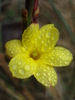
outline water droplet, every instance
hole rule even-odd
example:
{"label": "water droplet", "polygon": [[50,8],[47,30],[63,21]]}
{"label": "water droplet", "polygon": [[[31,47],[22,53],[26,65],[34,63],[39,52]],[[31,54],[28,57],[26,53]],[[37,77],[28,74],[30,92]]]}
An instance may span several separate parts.
{"label": "water droplet", "polygon": [[40,39],[42,39],[42,36],[40,35],[37,37]]}
{"label": "water droplet", "polygon": [[56,82],[56,80],[54,78],[54,82]]}
{"label": "water droplet", "polygon": [[13,54],[13,51],[11,51],[11,54]]}
{"label": "water droplet", "polygon": [[14,58],[11,60],[15,61],[17,59]]}
{"label": "water droplet", "polygon": [[69,62],[67,61],[65,61],[65,64],[69,64]]}
{"label": "water droplet", "polygon": [[55,82],[54,83],[53,81],[52,86],[55,86]]}
{"label": "water droplet", "polygon": [[18,46],[19,46],[19,43],[15,44]]}
{"label": "water droplet", "polygon": [[49,44],[47,43],[45,43],[45,46],[49,46]]}
{"label": "water droplet", "polygon": [[54,74],[52,74],[52,76],[53,78]]}
{"label": "water droplet", "polygon": [[44,79],[44,76],[42,76],[42,79]]}
{"label": "water droplet", "polygon": [[47,80],[51,81],[53,79],[50,78]]}
{"label": "water droplet", "polygon": [[43,69],[44,73],[46,70],[47,69]]}
{"label": "water droplet", "polygon": [[19,73],[22,75],[24,75],[24,70],[23,69],[19,69]]}
{"label": "water droplet", "polygon": [[69,53],[67,53],[67,56],[69,56]]}
{"label": "water droplet", "polygon": [[52,66],[53,64],[54,66],[54,62],[50,62]]}
{"label": "water droplet", "polygon": [[47,74],[50,76],[50,73]]}
{"label": "water droplet", "polygon": [[41,76],[40,75],[39,71],[38,73],[36,73],[37,76]]}
{"label": "water droplet", "polygon": [[52,55],[51,59],[53,60],[54,58]]}
{"label": "water droplet", "polygon": [[58,59],[57,57],[57,61],[60,61],[59,57]]}
{"label": "water droplet", "polygon": [[22,51],[25,52],[27,50],[23,47],[22,46]]}
{"label": "water droplet", "polygon": [[46,76],[46,73],[43,73],[44,76]]}
{"label": "water droplet", "polygon": [[18,62],[18,65],[22,65],[22,62]]}
{"label": "water droplet", "polygon": [[49,86],[46,84],[45,82],[45,86]]}
{"label": "water droplet", "polygon": [[48,68],[47,66],[47,70],[50,70],[49,66]]}
{"label": "water droplet", "polygon": [[42,50],[42,52],[46,52],[47,48],[45,47],[43,47]]}
{"label": "water droplet", "polygon": [[52,36],[52,40],[55,40],[54,36],[53,38]]}
{"label": "water droplet", "polygon": [[30,70],[30,66],[29,65],[25,65],[25,70]]}
{"label": "water droplet", "polygon": [[13,74],[13,76],[17,76],[17,73],[15,71],[11,74]]}
{"label": "water droplet", "polygon": [[12,65],[12,68],[15,69],[17,68],[17,65]]}
{"label": "water droplet", "polygon": [[51,33],[49,32],[47,33],[46,34],[46,38],[50,38]]}
{"label": "water droplet", "polygon": [[57,76],[55,74],[55,79],[57,79]]}
{"label": "water droplet", "polygon": [[50,46],[49,49],[50,51],[52,48],[52,46]]}
{"label": "water droplet", "polygon": [[42,83],[44,84],[45,83],[42,79]]}

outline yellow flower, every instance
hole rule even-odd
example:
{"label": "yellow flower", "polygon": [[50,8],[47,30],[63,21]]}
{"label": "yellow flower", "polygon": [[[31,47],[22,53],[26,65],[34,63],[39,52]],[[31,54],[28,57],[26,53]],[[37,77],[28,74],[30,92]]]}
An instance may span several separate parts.
{"label": "yellow flower", "polygon": [[55,86],[57,82],[57,75],[53,67],[53,66],[57,67],[62,66],[68,66],[72,60],[73,58],[73,57],[70,51],[62,47],[57,46],[55,47],[54,47],[59,37],[59,33],[57,29],[55,28],[53,24],[48,24],[44,26],[39,30],[39,24],[31,24],[24,32],[22,36],[22,42],[19,40],[12,40],[6,43],[5,48],[6,46],[6,54],[11,57],[13,57],[10,62],[9,65],[10,70],[12,73],[14,77],[21,78],[21,79],[30,77],[31,75],[35,75],[34,76],[39,82],[45,86],[49,87],[50,86]]}

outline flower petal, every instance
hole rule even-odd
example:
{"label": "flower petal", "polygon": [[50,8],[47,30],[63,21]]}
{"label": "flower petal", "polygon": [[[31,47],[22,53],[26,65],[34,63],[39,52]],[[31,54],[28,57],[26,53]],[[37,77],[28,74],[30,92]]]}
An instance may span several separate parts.
{"label": "flower petal", "polygon": [[72,53],[68,50],[62,47],[56,47],[48,53],[42,55],[41,60],[44,61],[42,62],[56,67],[61,66],[66,66],[70,64],[73,58],[73,57]]}
{"label": "flower petal", "polygon": [[25,54],[22,53],[17,55],[13,58],[12,58],[9,64],[10,71],[11,71],[14,77],[19,78],[26,78],[30,77],[33,73],[34,68],[36,65],[32,58],[30,58],[27,56],[28,54],[25,55]]}
{"label": "flower petal", "polygon": [[35,42],[33,41],[37,41],[37,37],[36,34],[38,33],[39,29],[39,24],[33,24],[35,23],[31,24],[29,27],[28,26],[26,30],[24,30],[22,37],[22,43],[25,49],[29,50],[30,51],[31,51],[36,48],[33,46],[35,46]]}
{"label": "flower petal", "polygon": [[20,40],[10,40],[12,41],[8,41],[5,45],[6,50],[6,54],[11,57],[13,57],[18,54],[21,53],[22,53],[22,44]]}
{"label": "flower petal", "polygon": [[37,46],[39,49],[40,50],[43,52],[47,52],[51,50],[55,45],[59,37],[59,33],[57,29],[55,28],[53,24],[49,24],[45,25],[41,28],[39,33],[38,34],[37,39],[38,37],[38,42]]}
{"label": "flower petal", "polygon": [[50,67],[44,64],[38,64],[38,66],[37,67],[34,75],[37,80],[42,84],[45,86],[50,87],[51,86],[55,86],[57,82],[57,75],[55,71],[51,65]]}

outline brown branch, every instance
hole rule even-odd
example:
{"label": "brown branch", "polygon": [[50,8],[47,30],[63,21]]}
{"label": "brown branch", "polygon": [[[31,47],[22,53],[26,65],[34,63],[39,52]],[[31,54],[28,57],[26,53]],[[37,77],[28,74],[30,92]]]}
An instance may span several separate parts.
{"label": "brown branch", "polygon": [[37,23],[39,12],[39,0],[35,0],[34,5],[33,11],[32,20],[33,23]]}

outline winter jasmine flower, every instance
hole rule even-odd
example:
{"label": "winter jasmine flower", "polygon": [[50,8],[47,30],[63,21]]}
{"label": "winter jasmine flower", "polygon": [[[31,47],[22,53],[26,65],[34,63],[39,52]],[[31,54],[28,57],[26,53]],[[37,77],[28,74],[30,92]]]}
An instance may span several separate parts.
{"label": "winter jasmine flower", "polygon": [[55,28],[53,24],[48,24],[44,26],[40,29],[39,28],[39,24],[31,24],[24,32],[22,36],[22,41],[18,40],[12,40],[6,43],[5,48],[6,46],[6,54],[13,58],[10,60],[9,67],[11,72],[14,77],[23,79],[26,78],[30,77],[30,76],[34,75],[34,76],[39,82],[45,86],[49,87],[51,86],[55,86],[57,83],[57,75],[53,67],[53,66],[58,67],[64,66],[68,66],[71,62],[73,58],[73,57],[70,51],[62,47],[56,46],[55,45],[57,41],[59,38],[59,33],[57,29]]}

